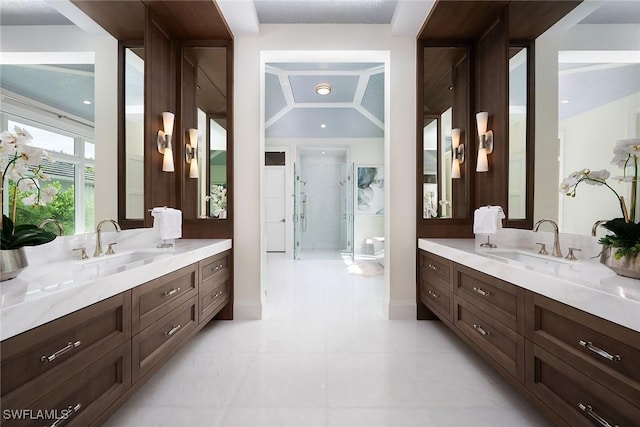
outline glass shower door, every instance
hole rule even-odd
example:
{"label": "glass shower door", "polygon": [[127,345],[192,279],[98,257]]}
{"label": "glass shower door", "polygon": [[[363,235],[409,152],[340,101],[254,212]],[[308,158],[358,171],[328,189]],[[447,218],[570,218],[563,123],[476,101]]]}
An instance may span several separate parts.
{"label": "glass shower door", "polygon": [[299,259],[300,245],[301,236],[302,232],[301,228],[300,209],[300,199],[301,201],[300,192],[300,179],[296,163],[294,163],[294,200],[293,204],[294,208],[293,220],[294,230],[294,250],[293,248],[294,260]]}
{"label": "glass shower door", "polygon": [[355,256],[354,233],[354,206],[355,188],[354,177],[355,165],[353,162],[348,169],[347,173],[346,192],[347,196],[346,201],[347,210],[346,210],[347,246],[347,252],[353,262]]}

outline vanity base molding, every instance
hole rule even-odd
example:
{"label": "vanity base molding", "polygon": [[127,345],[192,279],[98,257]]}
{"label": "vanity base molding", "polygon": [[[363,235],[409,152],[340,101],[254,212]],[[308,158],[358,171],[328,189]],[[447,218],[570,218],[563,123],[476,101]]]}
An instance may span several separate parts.
{"label": "vanity base molding", "polygon": [[[640,415],[640,333],[486,274],[419,249],[418,304],[424,312],[441,320],[522,394],[538,407],[557,426],[569,427],[597,425],[599,418],[613,425],[635,425]],[[442,273],[443,265],[452,272],[448,283]]]}

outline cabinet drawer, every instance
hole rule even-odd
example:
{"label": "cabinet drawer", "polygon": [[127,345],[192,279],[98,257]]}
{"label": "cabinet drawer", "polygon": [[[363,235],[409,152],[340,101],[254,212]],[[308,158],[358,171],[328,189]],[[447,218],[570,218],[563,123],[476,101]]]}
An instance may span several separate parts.
{"label": "cabinet drawer", "polygon": [[526,355],[527,370],[526,379],[527,387],[573,427],[611,426],[637,426],[640,419],[640,408],[621,398],[595,381],[533,343],[527,340]]}
{"label": "cabinet drawer", "polygon": [[456,264],[454,270],[454,278],[455,294],[466,300],[487,313],[510,328],[515,330],[524,336],[524,290],[509,283],[461,265]]}
{"label": "cabinet drawer", "polygon": [[422,250],[420,252],[420,273],[421,279],[433,282],[439,282],[444,286],[451,287],[451,282],[453,267],[453,262],[444,258],[438,256]]}
{"label": "cabinet drawer", "polygon": [[217,280],[208,280],[201,284],[200,293],[200,312],[199,323],[204,323],[208,321],[219,312],[222,307],[230,300],[230,284],[229,275],[225,275]]}
{"label": "cabinet drawer", "polygon": [[204,281],[214,276],[221,276],[230,274],[230,253],[231,252],[227,251],[221,254],[215,255],[199,262],[200,268],[201,280]]}
{"label": "cabinet drawer", "polygon": [[186,339],[197,326],[198,298],[194,297],[168,314],[162,319],[139,333],[132,338],[133,365],[132,370],[134,383],[145,373],[171,353],[176,346]]}
{"label": "cabinet drawer", "polygon": [[88,425],[121,396],[131,386],[131,342],[128,341],[76,373],[68,380],[55,383],[43,382],[40,396],[17,396],[2,400],[2,426],[32,426],[36,427],[58,425],[83,427]]}
{"label": "cabinet drawer", "polygon": [[524,337],[491,317],[462,298],[454,295],[455,311],[454,324],[461,331],[473,342],[480,347],[492,358],[502,366],[508,372],[522,382],[524,381]]}
{"label": "cabinet drawer", "polygon": [[197,264],[193,264],[137,287],[132,290],[133,317],[132,326],[132,333],[135,334],[149,326],[161,318],[169,312],[194,296],[198,294],[198,271]]}
{"label": "cabinet drawer", "polygon": [[631,330],[582,311],[534,293],[527,292],[527,311],[526,336],[539,346],[556,355],[566,362],[632,402],[640,402],[640,333]]}
{"label": "cabinet drawer", "polygon": [[2,342],[1,365],[1,393],[4,398],[8,394],[15,391],[41,376],[69,375],[82,361],[96,359],[129,339],[131,328],[131,292],[125,292],[21,334]]}
{"label": "cabinet drawer", "polygon": [[448,322],[453,323],[453,294],[450,289],[445,288],[437,282],[430,282],[425,280],[421,280],[420,295],[421,300],[426,306],[434,311]]}

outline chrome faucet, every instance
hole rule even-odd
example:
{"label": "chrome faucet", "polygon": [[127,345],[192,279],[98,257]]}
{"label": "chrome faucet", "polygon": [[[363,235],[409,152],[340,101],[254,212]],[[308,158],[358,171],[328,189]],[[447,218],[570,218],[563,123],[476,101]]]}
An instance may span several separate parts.
{"label": "chrome faucet", "polygon": [[64,230],[62,225],[59,220],[53,219],[45,219],[45,220],[41,222],[37,227],[42,229],[46,224],[53,223],[57,226],[59,234],[59,236],[64,236]]}
{"label": "chrome faucet", "polygon": [[115,220],[111,219],[106,219],[101,221],[97,224],[96,231],[97,234],[96,239],[96,245],[93,257],[98,257],[102,255],[101,229],[104,224],[109,222],[113,224],[117,232],[121,232],[121,228]]}
{"label": "chrome faucet", "polygon": [[602,224],[608,221],[609,220],[598,220],[593,224],[591,232],[592,233],[592,237],[596,237],[597,228]]}
{"label": "chrome faucet", "polygon": [[554,229],[554,238],[552,255],[556,257],[563,257],[559,243],[559,232],[558,228],[557,223],[552,220],[548,219],[542,219],[534,224],[533,232],[537,232],[539,228],[542,223],[547,222],[551,223]]}

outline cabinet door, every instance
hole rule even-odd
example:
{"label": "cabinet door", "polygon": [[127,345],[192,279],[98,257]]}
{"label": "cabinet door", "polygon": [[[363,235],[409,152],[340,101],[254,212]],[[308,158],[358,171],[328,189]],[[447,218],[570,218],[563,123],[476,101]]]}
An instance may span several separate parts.
{"label": "cabinet door", "polygon": [[527,388],[542,400],[569,424],[573,427],[613,426],[637,426],[640,419],[640,408],[620,397],[589,377],[538,346],[527,340],[526,347],[526,374],[525,381]]}
{"label": "cabinet door", "polygon": [[524,336],[524,290],[512,284],[482,273],[462,265],[456,264],[454,270],[454,280],[455,294],[471,303],[512,329]]}
{"label": "cabinet door", "polygon": [[83,427],[88,425],[120,397],[131,385],[131,342],[127,341],[84,368],[75,372],[72,378],[55,382],[41,381],[43,390],[49,390],[38,397],[25,395],[3,398],[2,404],[3,426],[31,426],[36,427],[58,425]]}
{"label": "cabinet door", "polygon": [[503,367],[507,371],[521,382],[524,382],[524,337],[493,318],[463,299],[455,295],[454,299],[456,315],[454,319],[455,325],[460,331]]}
{"label": "cabinet door", "polygon": [[107,352],[129,340],[131,333],[131,292],[125,292],[11,338],[2,342],[2,353],[1,379],[3,400],[11,393],[41,393],[41,383],[29,384],[37,378],[43,378],[48,381],[47,378],[55,378],[55,382],[63,381],[85,364],[97,359]]}
{"label": "cabinet door", "polygon": [[627,399],[640,405],[640,333],[605,320],[532,292],[527,292],[526,299],[527,314],[526,333],[528,339],[595,379],[599,382]]}
{"label": "cabinet door", "polygon": [[228,274],[220,277],[216,276],[202,283],[199,295],[200,301],[200,310],[199,323],[205,323],[212,319],[229,300],[230,298],[230,281]]}
{"label": "cabinet door", "polygon": [[194,297],[169,313],[163,318],[133,337],[132,341],[133,363],[133,381],[135,382],[157,364],[163,361],[176,350],[179,345],[187,339],[196,328],[198,315],[198,297]]}
{"label": "cabinet door", "polygon": [[172,310],[198,294],[198,264],[188,266],[132,289],[132,334],[136,334],[163,317]]}
{"label": "cabinet door", "polygon": [[453,262],[451,261],[431,253],[420,250],[420,278],[426,280],[433,282],[438,282],[443,286],[450,289],[453,291],[452,283],[453,269]]}

